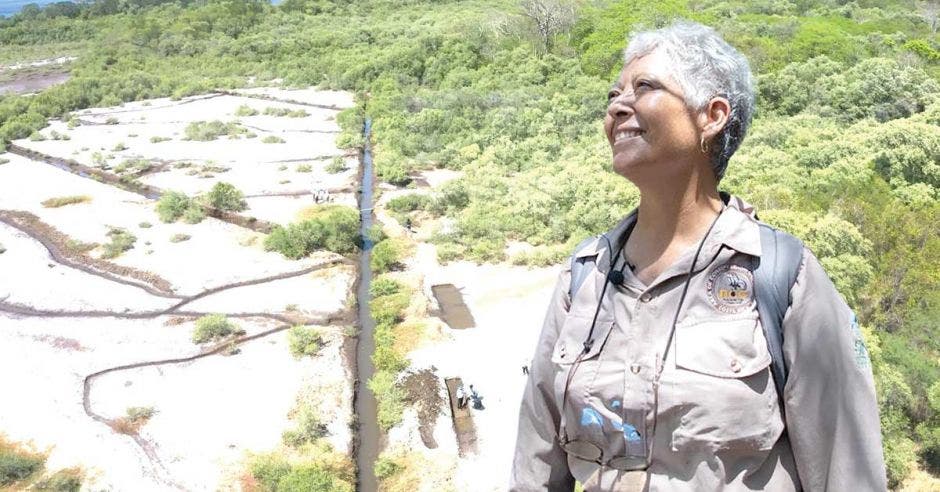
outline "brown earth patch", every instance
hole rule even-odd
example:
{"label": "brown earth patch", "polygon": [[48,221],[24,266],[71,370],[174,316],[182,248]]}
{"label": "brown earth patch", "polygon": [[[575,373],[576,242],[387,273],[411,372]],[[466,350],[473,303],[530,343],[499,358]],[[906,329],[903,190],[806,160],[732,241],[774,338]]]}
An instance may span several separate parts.
{"label": "brown earth patch", "polygon": [[439,377],[432,370],[426,369],[408,375],[403,379],[403,384],[406,391],[406,402],[417,407],[420,436],[426,447],[434,450],[438,445],[434,438],[433,433],[437,420],[443,406],[443,402],[440,396]]}

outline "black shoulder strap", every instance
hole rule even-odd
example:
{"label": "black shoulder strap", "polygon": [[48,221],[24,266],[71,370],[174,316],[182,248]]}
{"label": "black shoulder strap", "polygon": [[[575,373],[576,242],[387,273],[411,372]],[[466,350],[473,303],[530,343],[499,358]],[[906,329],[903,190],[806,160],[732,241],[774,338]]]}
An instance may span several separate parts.
{"label": "black shoulder strap", "polygon": [[754,273],[755,278],[754,285],[757,307],[764,333],[772,359],[772,371],[778,395],[781,400],[782,409],[784,388],[788,377],[788,370],[783,352],[784,333],[782,325],[784,316],[791,303],[790,291],[796,279],[803,257],[803,244],[795,237],[764,224],[760,224],[761,257]]}

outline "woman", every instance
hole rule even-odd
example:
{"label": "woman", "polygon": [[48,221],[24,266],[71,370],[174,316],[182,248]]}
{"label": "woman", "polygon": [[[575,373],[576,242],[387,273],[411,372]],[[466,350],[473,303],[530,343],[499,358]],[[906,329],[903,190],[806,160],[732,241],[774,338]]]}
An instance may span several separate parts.
{"label": "woman", "polygon": [[863,491],[886,489],[878,413],[871,372],[854,316],[810,251],[803,249],[783,323],[783,356],[789,370],[782,396],[777,394],[769,352],[755,303],[754,272],[762,253],[759,226],[752,208],[739,199],[719,194],[717,186],[749,126],[754,104],[753,80],[746,59],[707,27],[680,21],[664,29],[634,34],[626,50],[624,68],[611,90],[604,128],[613,154],[613,169],[639,187],[641,203],[616,229],[580,247],[574,256],[596,256],[596,267],[579,288],[572,288],[570,266],[561,273],[542,331],[523,400],[512,477],[512,491],[571,491],[576,479],[588,490],[710,491],[714,490]]}

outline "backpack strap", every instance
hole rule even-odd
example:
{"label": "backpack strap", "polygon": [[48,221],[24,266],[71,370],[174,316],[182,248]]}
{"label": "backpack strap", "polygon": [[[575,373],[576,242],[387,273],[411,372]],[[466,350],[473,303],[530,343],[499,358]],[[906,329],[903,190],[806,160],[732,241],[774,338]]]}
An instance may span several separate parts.
{"label": "backpack strap", "polygon": [[788,370],[783,352],[783,318],[792,301],[790,291],[796,279],[802,260],[804,247],[801,241],[790,235],[760,222],[761,256],[754,272],[754,285],[757,307],[763,330],[772,359],[771,368],[779,400],[783,409],[783,394],[788,375]]}
{"label": "backpack strap", "polygon": [[597,238],[592,236],[585,239],[577,245],[571,257],[571,275],[569,287],[569,302],[572,302],[577,292],[585,280],[596,266],[597,255],[578,257],[577,253]]}

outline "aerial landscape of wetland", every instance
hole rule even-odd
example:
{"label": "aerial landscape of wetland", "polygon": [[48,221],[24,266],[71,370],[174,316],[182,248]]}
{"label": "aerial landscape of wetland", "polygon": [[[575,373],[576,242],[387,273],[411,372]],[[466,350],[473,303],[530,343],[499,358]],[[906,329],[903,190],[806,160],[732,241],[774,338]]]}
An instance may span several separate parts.
{"label": "aerial landscape of wetland", "polygon": [[858,319],[877,389],[889,489],[913,492],[940,488],[940,159],[940,40],[936,0],[821,1],[337,0],[92,0],[47,2],[0,1],[0,481],[0,491],[187,491],[488,492],[508,489],[521,403],[546,311],[576,244],[609,229],[641,201],[638,189],[613,172],[602,123],[628,32],[683,17],[711,26],[749,59],[757,82],[757,112],[748,137],[731,161],[721,189],[752,199],[764,221],[799,236],[818,258]]}

